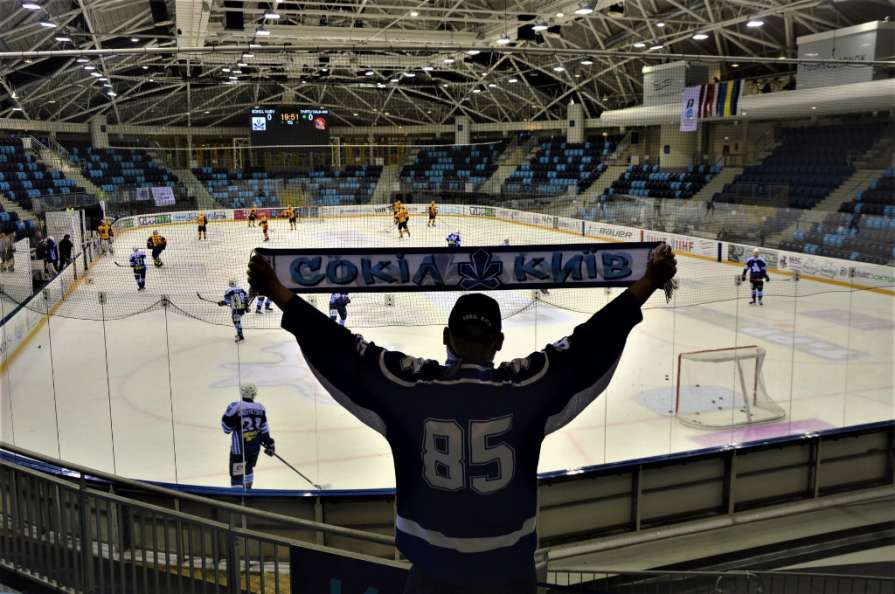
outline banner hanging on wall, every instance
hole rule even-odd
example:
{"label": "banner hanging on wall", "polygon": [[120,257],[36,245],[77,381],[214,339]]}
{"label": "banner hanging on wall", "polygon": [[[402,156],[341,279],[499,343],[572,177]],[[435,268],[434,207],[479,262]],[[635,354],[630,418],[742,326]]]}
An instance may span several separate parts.
{"label": "banner hanging on wall", "polygon": [[698,127],[698,120],[699,116],[701,87],[686,87],[683,92],[682,99],[680,125],[680,132],[695,132]]}
{"label": "banner hanging on wall", "polygon": [[273,267],[280,281],[288,288],[298,293],[445,291],[477,291],[555,288],[628,287],[644,275],[650,253],[660,242],[629,243],[443,248],[404,248],[287,249],[257,248],[256,253],[264,257]]}

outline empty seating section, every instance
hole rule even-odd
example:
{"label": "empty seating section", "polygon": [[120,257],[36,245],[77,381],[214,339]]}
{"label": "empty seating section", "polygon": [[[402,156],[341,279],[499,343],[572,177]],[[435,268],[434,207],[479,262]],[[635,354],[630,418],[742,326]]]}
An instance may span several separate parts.
{"label": "empty seating section", "polygon": [[857,192],[854,200],[841,204],[838,213],[830,213],[822,223],[815,224],[807,229],[796,229],[791,240],[783,241],[783,248],[818,255],[886,264],[895,259],[895,168],[889,168],[881,178],[873,181],[867,189]]}
{"label": "empty seating section", "polygon": [[17,203],[25,209],[32,209],[32,200],[41,196],[71,194],[85,191],[72,180],[65,178],[61,172],[50,170],[34,156],[25,152],[18,138],[0,139],[0,192],[7,198]]}
{"label": "empty seating section", "polygon": [[382,171],[382,166],[351,166],[339,170],[310,172],[306,183],[307,189],[315,204],[327,206],[369,203],[372,197]]}
{"label": "empty seating section", "polygon": [[692,165],[685,171],[680,172],[662,171],[658,165],[629,165],[626,170],[602,196],[607,199],[615,195],[630,195],[638,197],[667,198],[678,198],[685,199],[690,198],[702,189],[722,168],[717,165]]}
{"label": "empty seating section", "polygon": [[471,190],[476,192],[497,168],[497,161],[505,146],[503,142],[478,145],[467,145],[423,148],[419,152],[414,163],[407,165],[402,169],[401,178],[409,191],[460,192],[467,190],[467,184],[471,184]]}
{"label": "empty seating section", "polygon": [[87,178],[100,189],[111,194],[140,187],[155,187],[166,186],[177,188],[178,178],[153,159],[146,151],[139,149],[119,149],[109,148],[99,149],[84,145],[70,147],[68,157],[74,162],[78,164]]}
{"label": "empty seating section", "polygon": [[229,171],[225,169],[206,167],[192,169],[193,174],[203,183],[211,196],[219,203],[227,208],[262,207],[272,207],[281,205],[276,189],[282,185],[280,181],[270,176],[266,171],[256,168],[250,168],[243,171]]}
{"label": "empty seating section", "polygon": [[602,159],[614,150],[615,139],[601,138],[581,143],[568,143],[559,139],[545,139],[540,144],[538,150],[528,163],[519,166],[503,184],[502,191],[505,195],[518,193],[554,196],[568,193],[570,187],[575,187],[575,193],[579,193],[587,189],[607,169]]}
{"label": "empty seating section", "polygon": [[862,124],[845,124],[792,128],[784,128],[781,144],[760,164],[748,167],[712,199],[718,201],[738,203],[762,204],[795,208],[812,208],[839,186],[856,171],[850,159],[870,148],[879,135],[881,128],[877,123]]}

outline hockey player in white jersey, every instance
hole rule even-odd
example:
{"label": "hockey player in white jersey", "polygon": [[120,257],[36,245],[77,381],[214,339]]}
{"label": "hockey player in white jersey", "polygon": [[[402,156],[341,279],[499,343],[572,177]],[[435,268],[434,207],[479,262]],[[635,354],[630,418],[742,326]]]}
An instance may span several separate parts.
{"label": "hockey player in white jersey", "polygon": [[229,282],[229,288],[225,293],[223,299],[217,304],[220,306],[229,306],[231,310],[231,318],[237,333],[234,341],[238,343],[244,340],[243,330],[241,320],[244,314],[248,312],[251,304],[250,299],[245,290],[238,286],[237,282],[231,279]]}
{"label": "hockey player in white jersey", "polygon": [[247,489],[251,489],[254,481],[254,470],[262,445],[268,457],[275,454],[275,443],[270,434],[265,406],[254,401],[257,395],[257,387],[253,384],[245,384],[240,387],[241,400],[233,402],[227,407],[222,418],[222,426],[224,433],[231,435],[230,468],[231,486],[236,487],[242,486]]}

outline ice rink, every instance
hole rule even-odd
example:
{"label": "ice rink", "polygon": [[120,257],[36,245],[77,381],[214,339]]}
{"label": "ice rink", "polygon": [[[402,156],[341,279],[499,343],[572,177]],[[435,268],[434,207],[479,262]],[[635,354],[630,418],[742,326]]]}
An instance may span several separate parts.
{"label": "ice rink", "polygon": [[[339,489],[390,487],[395,481],[387,442],[339,407],[308,372],[292,336],[279,328],[280,312],[245,315],[246,342],[234,345],[228,310],[199,300],[195,293],[220,300],[230,277],[242,279],[250,250],[261,242],[260,231],[241,222],[211,223],[208,241],[197,241],[192,223],[159,227],[169,242],[162,268],[148,270],[147,292],[138,294],[131,272],[103,256],[2,373],[2,438],[23,447],[130,477],[197,485],[226,486],[230,438],[221,431],[220,418],[228,403],[237,399],[239,382],[254,382],[267,411],[279,454],[318,483]],[[895,321],[892,291],[870,291],[772,273],[763,307],[749,306],[748,286],[733,283],[740,267],[683,255],[678,258],[681,287],[670,306],[658,294],[647,304],[643,321],[632,333],[616,375],[605,393],[568,426],[545,440],[539,470],[555,471],[887,419],[895,417],[893,390],[893,340]],[[700,430],[683,426],[672,416],[677,359],[680,352],[758,344],[768,350],[762,374],[769,394],[787,413],[781,421],[742,429]],[[441,216],[437,229],[427,229],[421,217],[415,217],[412,239],[399,240],[384,218],[338,219],[303,223],[293,232],[284,221],[274,221],[269,247],[418,245],[441,246],[449,231],[460,230],[465,245],[582,242],[581,236],[492,220]],[[387,306],[383,295],[357,295],[349,308],[348,325],[380,345],[422,357],[445,359],[440,333],[456,294],[400,294]],[[554,291],[541,302],[528,293],[501,293],[506,339],[500,360],[522,356],[564,336],[619,292],[602,290]],[[305,489],[308,485],[280,462],[262,455],[256,470],[256,488]],[[133,246],[144,246],[150,228],[126,231],[117,238],[115,259],[124,264]],[[714,405],[691,397],[681,404],[694,411]],[[325,308],[325,296],[317,296],[318,307]]]}

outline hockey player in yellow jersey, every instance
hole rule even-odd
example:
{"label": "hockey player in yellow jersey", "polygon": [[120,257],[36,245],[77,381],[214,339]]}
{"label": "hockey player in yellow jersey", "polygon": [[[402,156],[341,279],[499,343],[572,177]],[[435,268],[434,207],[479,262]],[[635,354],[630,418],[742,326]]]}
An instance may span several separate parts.
{"label": "hockey player in yellow jersey", "polygon": [[296,230],[296,224],[297,220],[296,213],[295,209],[291,206],[289,206],[284,213],[284,215],[289,221],[290,230]]}
{"label": "hockey player in yellow jersey", "polygon": [[435,227],[436,217],[438,212],[438,208],[435,202],[433,200],[427,208],[428,218],[427,227]]}
{"label": "hockey player in yellow jersey", "polygon": [[114,234],[110,220],[105,219],[100,222],[97,231],[100,241],[100,249],[103,254],[108,253],[113,255],[112,243],[114,236]]}
{"label": "hockey player in yellow jersey", "polygon": [[260,218],[260,227],[263,233],[264,239],[265,242],[269,241],[269,224],[268,217],[262,214]]}
{"label": "hockey player in yellow jersey", "polygon": [[197,217],[198,235],[199,240],[203,239],[207,240],[207,235],[206,230],[208,221],[207,217],[204,212],[200,212]]}
{"label": "hockey player in yellow jersey", "polygon": [[398,227],[399,234],[399,238],[403,238],[406,231],[407,236],[410,237],[410,233],[408,227],[409,216],[409,212],[406,208],[402,206],[396,213],[395,217]]}

